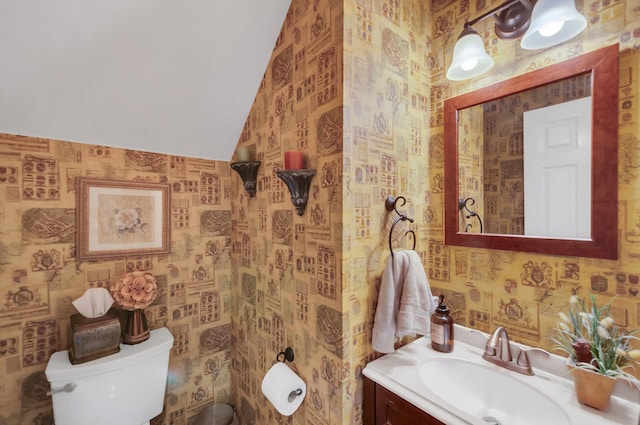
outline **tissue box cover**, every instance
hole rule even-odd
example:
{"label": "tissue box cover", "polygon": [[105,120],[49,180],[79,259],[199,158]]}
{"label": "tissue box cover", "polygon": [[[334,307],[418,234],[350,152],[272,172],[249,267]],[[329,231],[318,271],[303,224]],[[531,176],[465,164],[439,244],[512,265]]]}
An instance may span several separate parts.
{"label": "tissue box cover", "polygon": [[104,315],[97,318],[87,318],[79,314],[72,315],[70,319],[69,346],[69,359],[72,364],[77,364],[100,358],[120,351],[121,327],[118,312],[113,307]]}

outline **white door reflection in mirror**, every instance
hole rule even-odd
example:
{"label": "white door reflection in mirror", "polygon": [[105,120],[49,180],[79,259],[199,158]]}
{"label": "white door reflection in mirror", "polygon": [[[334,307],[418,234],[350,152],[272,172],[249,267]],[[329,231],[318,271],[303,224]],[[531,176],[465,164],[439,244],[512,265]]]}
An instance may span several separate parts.
{"label": "white door reflection in mirror", "polygon": [[527,159],[524,163],[524,193],[526,193],[524,227],[526,236],[546,236],[564,238],[589,239],[591,235],[591,107],[591,96],[580,99],[524,112],[524,155]]}

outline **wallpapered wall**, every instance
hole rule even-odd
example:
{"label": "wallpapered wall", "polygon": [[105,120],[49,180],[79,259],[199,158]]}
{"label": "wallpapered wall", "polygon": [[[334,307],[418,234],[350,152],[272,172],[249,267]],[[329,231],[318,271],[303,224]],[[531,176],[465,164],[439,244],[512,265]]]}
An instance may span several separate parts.
{"label": "wallpapered wall", "polygon": [[[551,49],[529,52],[519,49],[517,42],[496,39],[491,19],[474,27],[486,41],[487,49],[497,62],[494,68],[479,78],[457,83],[446,80],[445,73],[464,22],[498,5],[500,1],[473,0],[469,1],[434,0],[422,16],[420,3],[378,1],[345,3],[345,122],[344,283],[345,316],[350,318],[350,335],[344,338],[352,342],[350,365],[355,372],[343,385],[350,388],[359,383],[358,367],[374,356],[370,346],[370,329],[380,275],[388,254],[386,241],[389,219],[382,205],[385,192],[407,196],[407,213],[417,220],[411,227],[418,233],[418,250],[426,267],[433,292],[445,294],[457,322],[488,332],[501,325],[506,327],[513,338],[532,345],[551,349],[546,337],[555,323],[558,311],[567,304],[570,295],[595,293],[602,303],[616,296],[614,315],[621,326],[640,327],[638,255],[639,188],[640,180],[637,168],[640,163],[638,109],[640,61],[640,1],[577,1],[577,7],[587,15],[587,30],[574,40]],[[616,261],[532,254],[448,246],[444,245],[443,190],[443,103],[445,99],[588,52],[615,43],[620,43],[621,57],[619,151],[620,258]],[[370,202],[367,206],[375,229],[364,235],[355,225],[362,199]],[[367,168],[379,161],[380,175],[359,186],[355,166],[360,158]],[[346,401],[343,407],[344,423],[358,423],[358,405]],[[380,116],[389,124],[388,144],[382,144],[376,125]],[[366,326],[359,326],[356,306],[367,306]],[[388,59],[397,57],[398,69]],[[351,422],[346,421],[350,410],[354,416]],[[383,175],[389,169],[391,177]]]}
{"label": "wallpapered wall", "polygon": [[[50,399],[46,394],[49,388],[44,372],[50,353],[67,348],[67,329],[70,315],[77,312],[71,303],[91,287],[107,287],[126,271],[149,270],[157,277],[160,292],[158,299],[145,310],[151,327],[167,326],[176,339],[171,352],[166,413],[152,422],[183,424],[206,403],[230,400],[231,236],[231,198],[236,191],[227,163],[59,141],[0,134],[0,234],[0,294],[0,423],[4,425],[45,425],[53,422]],[[171,254],[164,256],[131,257],[123,259],[78,262],[75,258],[75,221],[76,215],[75,180],[77,176],[114,180],[169,183],[171,188],[170,222]]]}
{"label": "wallpapered wall", "polygon": [[[348,371],[344,370],[342,361],[349,349],[343,330],[345,323],[341,280],[343,191],[341,178],[343,143],[342,32],[343,4],[336,1],[320,0],[316,1],[293,1],[241,137],[240,145],[249,147],[261,164],[258,174],[258,189],[255,199],[242,196],[233,203],[232,214],[237,223],[233,246],[234,281],[239,283],[233,292],[232,343],[232,385],[242,424],[274,424],[278,423],[319,424],[340,423],[343,400],[341,382]],[[294,416],[282,417],[261,393],[261,381],[279,352],[292,346],[296,360],[289,364],[307,383],[307,397]],[[303,150],[306,168],[315,170],[304,216],[297,215],[292,205],[288,188],[274,173],[284,167],[283,151]]]}
{"label": "wallpapered wall", "polygon": [[[421,256],[427,258],[428,217],[433,215],[424,191],[432,185],[428,181],[429,69],[425,66],[428,56],[427,38],[429,31],[428,6],[421,1],[348,2],[294,0],[240,144],[252,148],[263,162],[259,174],[259,186],[264,181],[255,199],[247,199],[247,217],[239,222],[237,242],[246,241],[248,245],[233,251],[242,288],[233,295],[239,314],[233,316],[233,382],[243,424],[362,424],[361,370],[374,356],[370,343],[374,306],[382,268],[389,254],[388,231],[395,214],[387,214],[383,205],[387,196],[407,195],[408,204],[402,209],[415,218]],[[260,392],[260,383],[277,352],[290,344],[297,354],[292,366],[308,384],[306,400],[292,417],[280,417]],[[274,187],[273,170],[282,166],[282,150],[296,147],[306,151],[309,166],[316,169],[308,208],[303,218],[282,210],[291,210],[279,186]],[[401,238],[403,228],[394,233],[393,246],[400,249],[411,242]],[[288,234],[277,236],[276,221]],[[286,82],[276,79],[288,71]],[[244,203],[236,207],[245,211]]]}
{"label": "wallpapered wall", "polygon": [[[513,338],[531,345],[551,349],[547,337],[556,320],[558,311],[566,305],[572,292],[584,296],[594,292],[601,303],[617,295],[613,311],[618,324],[629,327],[640,327],[639,226],[640,150],[638,146],[640,128],[638,107],[640,63],[640,2],[636,0],[620,1],[576,1],[577,7],[587,16],[588,28],[577,38],[554,48],[530,52],[520,49],[517,42],[497,39],[490,19],[474,27],[486,41],[487,49],[497,63],[492,70],[476,79],[455,83],[446,80],[445,73],[451,59],[454,44],[462,29],[463,23],[498,5],[502,1],[474,0],[466,1],[434,0],[429,7],[413,1],[378,1],[345,3],[345,96],[344,226],[343,287],[344,313],[349,322],[345,327],[345,340],[351,341],[351,353],[344,363],[354,372],[342,383],[345,393],[359,384],[358,368],[375,355],[370,348],[370,332],[379,278],[388,255],[386,244],[389,218],[383,207],[385,193],[405,195],[408,200],[405,210],[417,220],[412,226],[418,235],[418,250],[424,262],[434,294],[445,293],[457,322],[488,332],[501,325],[506,327]],[[615,43],[620,44],[619,197],[620,258],[616,261],[447,246],[444,242],[443,195],[443,100]],[[357,391],[352,401],[345,396],[343,407],[344,423],[359,423]],[[375,167],[377,162],[379,179],[363,174],[370,180],[358,185],[358,166]],[[363,233],[356,225],[363,205],[373,229]],[[379,128],[387,128],[387,138],[381,137]],[[364,306],[369,311],[362,315],[355,313]]]}
{"label": "wallpapered wall", "polygon": [[[640,290],[638,209],[640,177],[637,171],[640,160],[638,141],[640,133],[637,103],[639,93],[640,1],[576,1],[577,7],[587,16],[588,28],[575,39],[550,49],[528,52],[519,48],[517,42],[501,40],[496,37],[491,19],[473,27],[480,33],[496,63],[492,70],[476,79],[455,83],[446,80],[444,73],[450,61],[453,47],[464,20],[474,17],[501,2],[477,0],[464,2],[452,1],[433,1],[433,11],[431,104],[434,112],[430,132],[431,144],[443,144],[442,103],[444,99],[501,81],[615,43],[620,44],[619,161],[618,196],[619,202],[619,257],[616,261],[486,250],[444,246],[441,225],[434,234],[428,250],[440,253],[438,267],[428,264],[432,283],[447,295],[460,322],[481,330],[490,331],[499,325],[505,326],[514,339],[536,346],[551,348],[547,336],[555,323],[558,311],[566,305],[572,292],[586,297],[593,292],[602,304],[616,295],[613,312],[618,325],[637,328],[640,324],[638,295]],[[441,175],[443,163],[439,162],[429,171],[432,179]],[[437,211],[442,211],[442,201],[440,197],[430,205]]]}
{"label": "wallpapered wall", "polygon": [[[470,81],[452,84],[443,77],[463,21],[496,6],[500,1],[404,0],[293,0],[240,142],[261,161],[256,198],[249,198],[226,164],[48,140],[5,136],[0,143],[0,185],[2,189],[0,286],[8,301],[0,306],[0,421],[7,424],[50,424],[51,417],[43,371],[50,351],[64,348],[64,326],[72,309],[70,301],[90,285],[103,285],[128,268],[148,268],[158,275],[166,292],[148,311],[154,327],[167,324],[177,340],[172,352],[166,412],[153,424],[187,424],[199,406],[212,401],[232,401],[238,408],[244,424],[361,424],[361,370],[375,355],[369,343],[380,275],[389,255],[388,232],[395,215],[384,210],[385,196],[406,196],[407,203],[402,209],[416,221],[409,226],[418,234],[417,249],[425,265],[434,293],[445,293],[457,322],[486,331],[503,324],[516,339],[538,346],[548,346],[545,337],[571,292],[596,293],[603,302],[616,294],[616,320],[624,326],[639,326],[638,288],[640,187],[637,112],[640,32],[640,1],[577,1],[590,22],[586,32],[566,44],[540,52],[523,52],[516,43],[496,39],[489,20],[477,26],[497,64],[490,73]],[[620,113],[620,260],[613,261],[449,247],[443,242],[443,101],[447,98],[619,41],[621,50]],[[179,209],[172,218],[172,254],[166,257],[77,264],[73,259],[73,238],[63,231],[51,235],[30,231],[28,224],[42,220],[53,229],[72,229],[74,204],[72,178],[78,174],[130,180],[170,181],[177,209],[189,208],[188,228]],[[286,345],[294,348],[297,358],[291,365],[308,384],[308,396],[294,416],[280,417],[259,391],[262,377]],[[281,167],[284,150],[304,149],[308,167],[316,170],[305,215],[296,216],[287,189],[274,173]],[[403,227],[393,234],[395,250],[410,246]],[[210,323],[202,313],[219,308],[220,318]],[[202,194],[218,194],[213,204],[202,203]]]}

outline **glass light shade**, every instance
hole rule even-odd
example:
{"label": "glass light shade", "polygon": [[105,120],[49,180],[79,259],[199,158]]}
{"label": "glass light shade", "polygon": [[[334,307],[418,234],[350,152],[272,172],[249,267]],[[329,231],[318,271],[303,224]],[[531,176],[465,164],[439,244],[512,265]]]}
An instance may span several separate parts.
{"label": "glass light shade", "polygon": [[493,65],[494,61],[486,52],[484,48],[484,42],[477,32],[470,27],[466,27],[461,34],[456,43],[454,49],[452,62],[447,72],[447,79],[457,81],[468,79],[479,75],[489,70]]}
{"label": "glass light shade", "polygon": [[582,32],[586,26],[587,21],[585,17],[577,11],[574,0],[538,0],[533,9],[530,27],[521,39],[521,48],[529,50],[547,48],[561,43],[570,39]]}

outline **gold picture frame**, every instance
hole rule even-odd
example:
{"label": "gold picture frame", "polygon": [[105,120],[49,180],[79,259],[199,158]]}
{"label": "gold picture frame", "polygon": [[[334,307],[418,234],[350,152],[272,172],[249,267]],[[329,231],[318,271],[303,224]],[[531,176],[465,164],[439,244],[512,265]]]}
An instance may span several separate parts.
{"label": "gold picture frame", "polygon": [[76,259],[81,260],[92,260],[134,256],[168,254],[170,250],[170,188],[170,184],[122,181],[77,177],[76,182]]}

